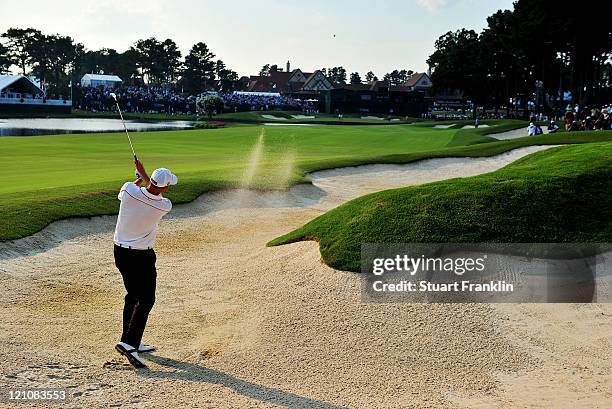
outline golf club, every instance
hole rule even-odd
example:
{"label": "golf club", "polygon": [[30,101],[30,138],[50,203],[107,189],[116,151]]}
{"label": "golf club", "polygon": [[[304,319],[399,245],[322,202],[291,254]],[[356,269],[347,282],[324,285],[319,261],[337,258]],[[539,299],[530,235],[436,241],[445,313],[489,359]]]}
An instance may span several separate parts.
{"label": "golf club", "polygon": [[133,155],[135,160],[137,160],[137,157],[127,128],[119,106],[117,98],[115,93],[110,93],[110,95],[114,100],[116,104],[121,120],[127,136]]}

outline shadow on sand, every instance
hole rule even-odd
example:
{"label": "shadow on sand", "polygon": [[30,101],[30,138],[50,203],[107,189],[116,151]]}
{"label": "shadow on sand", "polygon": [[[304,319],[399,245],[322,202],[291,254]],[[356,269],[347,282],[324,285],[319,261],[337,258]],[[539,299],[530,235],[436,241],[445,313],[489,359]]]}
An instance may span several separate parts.
{"label": "shadow on sand", "polygon": [[160,365],[174,369],[173,371],[164,371],[146,370],[137,372],[143,377],[182,380],[196,382],[203,382],[222,385],[233,390],[237,393],[246,397],[268,403],[293,408],[313,408],[332,409],[347,408],[347,406],[339,406],[302,396],[239,379],[226,373],[194,364],[179,361],[151,354],[142,355],[144,358]]}

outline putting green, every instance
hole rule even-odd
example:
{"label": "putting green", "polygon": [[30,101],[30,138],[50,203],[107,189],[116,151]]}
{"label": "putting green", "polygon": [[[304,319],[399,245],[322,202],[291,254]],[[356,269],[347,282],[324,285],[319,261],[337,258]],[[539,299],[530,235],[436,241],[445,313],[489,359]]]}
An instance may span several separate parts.
{"label": "putting green", "polygon": [[[595,135],[563,135],[479,144],[492,141],[479,130],[435,129],[425,124],[414,125],[278,127],[245,126],[222,129],[133,133],[133,139],[137,153],[149,171],[161,165],[170,168],[180,177],[179,185],[167,195],[176,203],[189,201],[209,190],[241,185],[249,165],[249,158],[261,132],[265,129],[261,159],[249,179],[249,188],[283,188],[302,180],[305,172],[327,168],[377,162],[406,162],[428,157],[455,156],[487,156],[517,147],[538,143],[573,143],[610,138],[611,133],[599,132]],[[121,133],[66,135],[30,137],[0,137],[0,173],[4,177],[0,187],[0,210],[4,216],[0,228],[0,240],[18,238],[34,233],[53,221],[68,217],[113,214],[118,210],[116,192],[123,182],[134,177],[131,154],[125,135]]]}

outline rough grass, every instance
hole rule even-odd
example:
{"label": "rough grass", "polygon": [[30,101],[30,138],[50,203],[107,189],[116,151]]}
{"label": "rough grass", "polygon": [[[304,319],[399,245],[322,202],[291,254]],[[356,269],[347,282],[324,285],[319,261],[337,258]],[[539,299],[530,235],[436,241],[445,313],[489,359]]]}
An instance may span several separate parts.
{"label": "rough grass", "polygon": [[[328,212],[295,231],[271,241],[268,245],[276,245],[311,239],[319,240],[323,260],[334,268],[359,272],[361,243],[489,242],[610,242],[612,238],[612,143],[606,142],[554,148],[527,156],[495,172],[474,177],[454,179],[417,186],[383,191],[358,198]],[[558,141],[569,141],[560,135],[556,135]]]}

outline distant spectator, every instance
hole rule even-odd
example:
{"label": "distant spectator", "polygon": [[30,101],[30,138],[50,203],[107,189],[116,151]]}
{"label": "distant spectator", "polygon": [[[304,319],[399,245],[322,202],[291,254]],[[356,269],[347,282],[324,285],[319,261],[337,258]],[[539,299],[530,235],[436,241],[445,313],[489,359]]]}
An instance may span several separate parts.
{"label": "distant spectator", "polygon": [[548,129],[548,133],[554,133],[558,132],[560,128],[559,127],[554,120],[552,122],[551,120]]}
{"label": "distant spectator", "polygon": [[568,110],[565,115],[564,122],[566,131],[571,131],[572,129],[575,117],[573,112],[570,110]]}
{"label": "distant spectator", "polygon": [[534,122],[530,122],[530,123],[527,129],[528,131],[528,136],[535,136],[537,133],[537,128]]}

